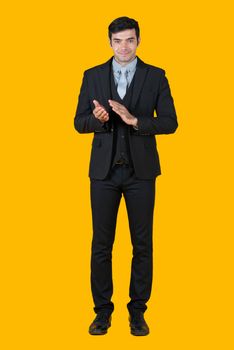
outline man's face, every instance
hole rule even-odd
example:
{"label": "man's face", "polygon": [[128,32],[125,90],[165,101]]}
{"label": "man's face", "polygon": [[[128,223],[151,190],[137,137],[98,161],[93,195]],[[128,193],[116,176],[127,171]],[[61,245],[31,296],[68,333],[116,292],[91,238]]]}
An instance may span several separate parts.
{"label": "man's face", "polygon": [[139,44],[140,40],[140,38],[137,40],[135,29],[127,29],[117,33],[113,33],[111,39],[110,44],[113,50],[114,56],[117,62],[122,65],[126,65],[134,59],[136,55],[136,50]]}

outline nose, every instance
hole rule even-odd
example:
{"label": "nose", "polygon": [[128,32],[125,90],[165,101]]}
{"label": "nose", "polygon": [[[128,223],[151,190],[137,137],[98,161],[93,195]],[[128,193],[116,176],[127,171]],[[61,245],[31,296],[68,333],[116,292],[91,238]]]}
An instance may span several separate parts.
{"label": "nose", "polygon": [[127,48],[127,43],[126,42],[122,42],[121,44],[121,48]]}

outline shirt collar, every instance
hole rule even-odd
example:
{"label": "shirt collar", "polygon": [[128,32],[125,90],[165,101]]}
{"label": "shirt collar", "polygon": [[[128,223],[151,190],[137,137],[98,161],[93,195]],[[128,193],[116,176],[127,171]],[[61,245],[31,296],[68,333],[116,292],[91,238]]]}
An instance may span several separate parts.
{"label": "shirt collar", "polygon": [[[137,61],[137,57],[135,57],[135,59],[123,67],[127,68],[128,71],[133,71],[136,67]],[[122,66],[116,61],[114,57],[113,56],[112,64],[114,72],[116,72],[120,70],[123,66]]]}

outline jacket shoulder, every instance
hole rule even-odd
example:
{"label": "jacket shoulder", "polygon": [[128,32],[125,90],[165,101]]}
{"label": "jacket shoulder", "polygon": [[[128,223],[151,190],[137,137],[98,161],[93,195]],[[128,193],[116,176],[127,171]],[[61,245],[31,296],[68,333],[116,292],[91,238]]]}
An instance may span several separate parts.
{"label": "jacket shoulder", "polygon": [[94,66],[86,69],[84,72],[86,74],[92,73],[98,71],[98,70],[106,67],[109,61],[106,62],[101,64],[99,64]]}
{"label": "jacket shoulder", "polygon": [[145,63],[148,68],[153,72],[162,75],[160,74],[165,74],[165,69],[164,69],[161,67],[155,66],[151,64]]}

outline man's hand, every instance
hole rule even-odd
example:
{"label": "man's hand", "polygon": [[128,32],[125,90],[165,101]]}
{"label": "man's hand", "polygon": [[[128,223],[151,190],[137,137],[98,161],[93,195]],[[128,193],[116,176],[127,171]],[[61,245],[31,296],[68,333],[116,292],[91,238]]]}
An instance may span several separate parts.
{"label": "man's hand", "polygon": [[125,106],[113,100],[108,100],[109,103],[112,108],[113,111],[117,113],[126,124],[130,125],[137,126],[137,122],[138,122],[137,118],[130,114],[128,110],[127,110]]}
{"label": "man's hand", "polygon": [[102,122],[104,123],[105,122],[109,120],[109,115],[107,111],[105,110],[104,106],[101,105],[97,100],[93,100],[93,102],[95,106],[94,110],[93,111],[94,116]]}

